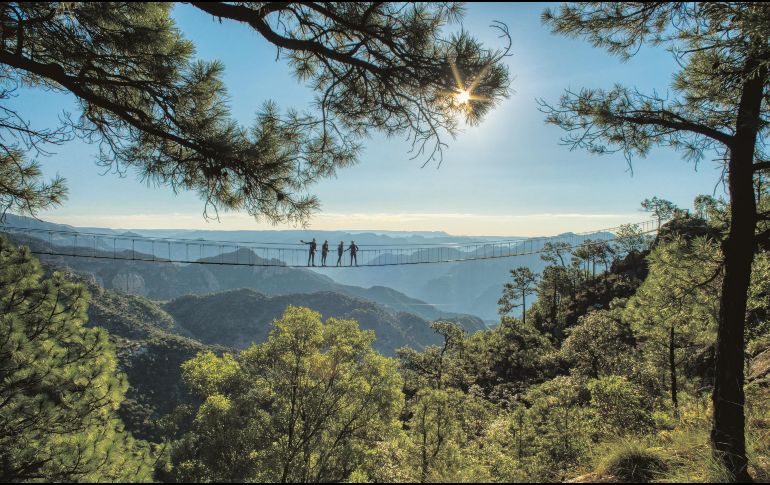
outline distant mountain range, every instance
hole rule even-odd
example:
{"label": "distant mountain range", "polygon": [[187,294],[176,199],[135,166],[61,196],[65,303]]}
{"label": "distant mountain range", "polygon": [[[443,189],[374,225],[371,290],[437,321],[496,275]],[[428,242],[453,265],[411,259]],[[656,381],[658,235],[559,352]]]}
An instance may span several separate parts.
{"label": "distant mountain range", "polygon": [[[138,235],[159,238],[197,239],[210,241],[251,242],[258,241],[273,244],[293,244],[302,239],[307,240],[314,237],[321,241],[327,239],[332,243],[342,241],[348,242],[352,239],[361,245],[413,245],[450,243],[463,244],[477,241],[500,240],[501,236],[454,236],[441,231],[394,231],[386,230],[352,231],[283,230],[220,230],[142,229],[130,228],[114,229],[94,227],[77,227],[65,224],[59,224],[7,213],[5,224],[9,226],[50,230],[63,230],[114,235]],[[505,239],[522,239],[518,237],[508,237]]]}
{"label": "distant mountain range", "polygon": [[[55,268],[63,268],[88,277],[89,282],[102,288],[157,301],[161,305],[151,313],[155,328],[194,338],[204,343],[240,348],[265,339],[271,320],[280,317],[287,305],[305,306],[318,310],[326,317],[353,318],[358,320],[364,328],[375,330],[377,335],[376,347],[383,353],[392,354],[397,347],[408,346],[418,348],[437,342],[428,322],[440,319],[454,321],[460,324],[470,333],[488,328],[482,320],[475,316],[444,311],[385,286],[360,287],[340,284],[326,276],[304,268],[181,264],[159,261],[134,261],[108,258],[114,253],[105,248],[83,247],[88,254],[97,257],[73,257],[44,254],[48,252],[58,253],[60,247],[46,239],[10,233],[8,237],[30,246],[47,266]],[[144,315],[148,313],[146,299],[138,307],[126,309],[124,313]],[[64,230],[61,226],[32,220],[50,230]],[[252,260],[259,260],[258,256],[251,254]]]}
{"label": "distant mountain range", "polygon": [[[428,320],[445,319],[459,319],[467,323],[469,332],[486,327],[480,319],[436,308],[422,301],[381,285],[363,287],[338,283],[328,276],[307,269],[280,267],[197,265],[183,265],[159,262],[70,257],[39,254],[40,259],[54,265],[71,268],[76,271],[93,275],[96,283],[103,287],[143,296],[155,300],[169,300],[186,295],[200,295],[242,288],[249,288],[270,296],[326,291],[372,301],[383,306],[392,313],[407,312]],[[46,233],[42,232],[31,240],[11,235],[15,240],[27,243],[36,251],[44,253],[62,243],[61,237],[47,240]],[[78,232],[77,228],[21,218],[8,220],[8,225],[23,223],[37,229],[45,230]],[[90,255],[112,255],[112,247],[98,246],[94,249],[87,238],[81,237],[78,247],[85,242],[83,249]],[[227,260],[239,258],[232,253],[228,253]],[[259,261],[259,256],[251,254],[251,261]],[[73,248],[67,243],[67,252]]]}
{"label": "distant mountain range", "polygon": [[[246,287],[268,295],[331,291],[380,303],[394,311],[414,313],[424,318],[431,319],[467,314],[475,315],[490,323],[497,322],[497,303],[504,283],[508,282],[510,269],[523,265],[538,273],[546,266],[537,253],[517,257],[413,266],[360,267],[353,270],[338,270],[283,268],[169,266],[161,270],[156,263],[96,261],[79,258],[62,258],[59,263],[93,273],[105,287],[112,287],[158,299],[170,299],[186,294],[202,294]],[[265,243],[293,244],[313,236],[319,241],[349,241],[353,239],[362,247],[380,245],[407,245],[484,242],[499,238],[450,236],[444,233],[405,233],[385,231],[353,232],[329,231],[247,231],[114,230],[95,228],[78,228],[10,215],[6,224],[45,230],[65,230],[119,235],[123,234],[233,242],[232,251],[225,255],[230,259],[244,258],[236,243],[260,240]],[[89,250],[114,251],[98,238],[82,237],[78,244]],[[164,244],[134,249],[163,258],[175,255]],[[75,244],[72,238],[54,234],[50,242],[67,246]],[[441,254],[449,259],[455,250],[444,246]],[[385,250],[381,256],[382,262],[389,262],[394,257]],[[484,255],[489,249],[481,245],[473,254]],[[421,256],[419,250],[409,256],[409,260],[419,260]],[[258,255],[245,256],[257,260]]]}

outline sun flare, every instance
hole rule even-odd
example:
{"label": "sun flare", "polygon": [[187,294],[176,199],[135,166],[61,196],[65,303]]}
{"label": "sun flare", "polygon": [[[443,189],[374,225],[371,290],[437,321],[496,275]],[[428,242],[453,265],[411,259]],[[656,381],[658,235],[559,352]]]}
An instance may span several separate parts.
{"label": "sun flare", "polygon": [[486,101],[487,98],[474,94],[474,91],[483,77],[484,77],[490,66],[485,66],[480,72],[475,75],[469,84],[463,79],[455,63],[450,60],[450,65],[456,86],[453,91],[446,93],[453,96],[456,106],[463,106],[472,110],[471,101]]}
{"label": "sun flare", "polygon": [[467,90],[461,90],[454,96],[456,97],[456,101],[461,104],[466,104],[470,101],[471,97],[471,93]]}

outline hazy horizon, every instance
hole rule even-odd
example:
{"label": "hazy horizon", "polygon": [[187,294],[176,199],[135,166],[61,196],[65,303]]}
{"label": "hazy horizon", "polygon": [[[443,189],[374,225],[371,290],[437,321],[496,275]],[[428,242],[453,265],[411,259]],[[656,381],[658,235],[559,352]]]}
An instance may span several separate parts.
{"label": "hazy horizon", "polygon": [[[374,218],[367,214],[320,214],[314,220],[315,224],[307,227],[283,225],[275,226],[265,222],[259,223],[243,220],[250,218],[246,215],[228,214],[233,217],[221,216],[221,221],[206,221],[201,217],[185,214],[172,214],[157,216],[139,214],[128,216],[100,216],[76,215],[72,216],[51,214],[37,216],[42,221],[69,225],[81,228],[103,228],[112,230],[193,231],[219,231],[223,232],[244,231],[256,231],[351,232],[430,233],[439,233],[459,237],[528,237],[552,235],[570,232],[587,232],[614,227],[628,223],[637,223],[650,219],[648,214],[639,212],[626,214],[533,214],[529,215],[491,216],[476,214],[381,214]],[[510,222],[511,232],[487,232],[483,229],[489,224],[499,225]],[[383,225],[376,227],[371,225],[373,218]],[[470,227],[477,229],[467,232],[457,232]],[[350,221],[347,226],[343,225],[342,221]],[[136,221],[137,225],[126,221]]]}

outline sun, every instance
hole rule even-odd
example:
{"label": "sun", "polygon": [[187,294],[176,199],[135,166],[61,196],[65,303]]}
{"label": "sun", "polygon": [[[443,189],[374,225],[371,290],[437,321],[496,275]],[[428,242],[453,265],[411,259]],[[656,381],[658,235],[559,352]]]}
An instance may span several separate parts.
{"label": "sun", "polygon": [[474,91],[490,67],[489,63],[478,73],[473,77],[472,82],[468,83],[463,79],[454,61],[449,61],[456,87],[452,90],[444,93],[453,97],[455,106],[459,107],[462,106],[466,109],[472,109],[471,101],[487,101],[487,98],[475,94]]}
{"label": "sun", "polygon": [[470,101],[471,97],[471,93],[467,90],[458,90],[460,91],[455,94],[456,101],[460,104],[466,104]]}

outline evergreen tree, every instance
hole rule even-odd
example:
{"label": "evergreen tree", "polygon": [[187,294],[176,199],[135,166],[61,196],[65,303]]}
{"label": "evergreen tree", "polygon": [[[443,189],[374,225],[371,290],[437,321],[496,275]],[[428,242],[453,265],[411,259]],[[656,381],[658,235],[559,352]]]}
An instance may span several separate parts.
{"label": "evergreen tree", "polygon": [[615,312],[603,310],[591,312],[581,318],[578,325],[569,329],[567,337],[559,350],[560,355],[569,363],[569,367],[575,374],[592,378],[598,378],[609,375],[622,375],[631,370],[634,351],[634,338],[628,326],[624,324]]}
{"label": "evergreen tree", "polygon": [[546,242],[541,251],[541,259],[553,265],[559,265],[566,268],[567,266],[567,261],[565,258],[571,253],[571,247],[569,243],[565,242],[555,242],[557,243]]}
{"label": "evergreen tree", "polygon": [[500,306],[499,311],[500,315],[508,315],[513,309],[522,306],[522,320],[526,325],[526,297],[535,293],[538,276],[526,267],[519,267],[514,269],[510,270],[512,281],[504,284],[503,293],[498,302]]}
{"label": "evergreen tree", "polygon": [[[61,204],[68,194],[62,177],[56,177],[49,183],[42,181],[42,172],[38,163],[28,161],[23,152],[17,149],[7,147],[0,155],[0,221],[8,211],[20,213],[34,214],[38,210],[49,208]],[[5,97],[0,89],[0,100]]]}
{"label": "evergreen tree", "polygon": [[563,298],[574,295],[573,282],[569,270],[561,266],[551,265],[544,268],[541,274],[537,290],[539,298],[532,306],[534,319],[533,324],[541,332],[553,335],[561,334],[562,323],[561,310]]}
{"label": "evergreen tree", "polygon": [[700,195],[695,197],[693,204],[696,216],[701,219],[706,220],[711,226],[724,231],[729,227],[729,211],[725,206],[724,201],[707,195]]}
{"label": "evergreen tree", "polygon": [[[10,99],[20,87],[66,93],[76,98],[80,111],[63,117],[60,126],[39,127],[28,124],[22,114],[0,104],[0,175],[0,208],[29,212],[62,202],[63,180],[41,181],[33,163],[25,159],[76,137],[100,145],[99,163],[122,172],[133,168],[146,179],[172,188],[199,192],[208,209],[239,210],[274,221],[303,220],[319,205],[315,197],[306,194],[309,184],[357,161],[361,141],[373,130],[410,138],[415,156],[440,159],[446,136],[454,136],[462,118],[474,125],[507,93],[508,71],[501,61],[508,49],[488,50],[465,31],[448,37],[444,27],[463,16],[459,4],[433,3],[258,3],[192,2],[193,8],[216,19],[244,24],[277,48],[277,56],[288,62],[295,75],[317,93],[313,109],[280,111],[274,102],[268,102],[249,129],[232,120],[222,76],[224,65],[195,59],[194,43],[184,38],[171,16],[172,4],[156,2],[10,2],[0,5],[0,102]],[[468,102],[458,102],[456,93],[469,92]],[[496,23],[506,37],[506,26]],[[275,62],[272,57],[257,62]]]}
{"label": "evergreen tree", "polygon": [[713,241],[698,238],[690,242],[678,238],[654,249],[648,258],[650,273],[635,295],[628,301],[625,316],[632,326],[642,347],[659,368],[667,370],[671,401],[674,413],[678,414],[678,392],[682,385],[679,370],[683,364],[691,361],[714,343],[720,289],[721,259],[719,249]]}
{"label": "evergreen tree", "polygon": [[504,316],[497,327],[487,332],[477,332],[468,340],[465,350],[465,357],[469,375],[468,379],[480,386],[491,399],[498,401],[506,400],[531,384],[540,380],[548,373],[544,363],[545,357],[552,349],[549,340],[530,324],[526,324],[517,319]]}
{"label": "evergreen tree", "polygon": [[477,388],[472,388],[466,393],[454,388],[437,389],[428,387],[422,389],[409,399],[405,413],[404,430],[388,442],[380,442],[370,452],[362,465],[351,478],[352,481],[381,483],[386,482],[455,483],[474,483],[500,480],[498,476],[492,476],[482,462],[487,462],[483,439],[496,414],[496,408],[480,395]]}
{"label": "evergreen tree", "polygon": [[118,372],[115,352],[104,330],[84,328],[89,297],[82,285],[70,283],[59,272],[44,280],[40,265],[26,248],[17,248],[0,236],[0,464],[0,479],[4,482],[33,481],[147,481],[151,479],[152,467],[148,448],[123,431],[116,413],[124,397],[127,385],[124,376]]}
{"label": "evergreen tree", "polygon": [[460,426],[460,416],[462,411],[463,395],[460,391],[454,390],[424,389],[418,393],[410,410],[412,417],[409,423],[409,433],[414,451],[413,466],[420,483],[442,482],[457,472],[460,464],[462,437]]}
{"label": "evergreen tree", "polygon": [[614,259],[615,253],[613,248],[609,241],[603,240],[596,240],[592,246],[593,264],[592,270],[595,277],[595,267],[597,262],[603,264],[605,273],[609,271],[612,260]]}
{"label": "evergreen tree", "polygon": [[542,17],[556,33],[584,37],[594,45],[626,59],[634,55],[642,45],[666,46],[675,56],[681,68],[673,78],[672,95],[664,97],[618,86],[610,90],[586,89],[565,92],[557,107],[541,102],[548,120],[568,131],[566,143],[600,154],[623,150],[629,161],[633,155],[645,156],[656,145],[683,150],[687,158],[697,161],[716,152],[724,162],[730,201],[730,225],[724,245],[725,256],[716,351],[716,377],[713,395],[714,408],[712,446],[736,480],[748,480],[744,422],[744,378],[745,318],[752,263],[757,244],[770,238],[770,229],[758,230],[757,222],[770,218],[768,213],[758,213],[755,183],[770,167],[766,149],[770,128],[767,98],[770,84],[770,8],[766,3],[688,2],[623,3],[619,2],[583,2],[564,6],[557,12],[547,10]]}
{"label": "evergreen tree", "polygon": [[625,377],[617,375],[608,375],[588,382],[587,389],[591,395],[591,407],[595,412],[595,420],[594,431],[612,439],[620,436],[636,434],[641,436],[652,429],[653,422],[651,418],[651,400],[644,394],[643,390]]}
{"label": "evergreen tree", "polygon": [[641,202],[641,206],[644,211],[652,213],[656,220],[659,229],[662,223],[662,222],[667,220],[674,216],[678,209],[676,205],[667,200],[655,196],[650,199],[648,198]]}
{"label": "evergreen tree", "polygon": [[467,334],[461,326],[453,322],[441,321],[431,322],[431,328],[442,337],[444,343],[440,346],[428,346],[420,352],[408,347],[397,349],[397,355],[400,361],[400,370],[405,379],[405,390],[412,392],[426,388],[443,389],[447,387],[461,388],[465,383],[465,377],[462,366],[462,360]]}
{"label": "evergreen tree", "polygon": [[646,250],[648,247],[648,242],[646,237],[638,226],[631,224],[620,225],[613,243],[615,254],[625,256],[633,252],[640,252]]}
{"label": "evergreen tree", "polygon": [[574,267],[579,270],[582,276],[581,280],[586,280],[591,274],[591,264],[593,261],[593,253],[592,248],[593,240],[588,239],[576,247],[572,253],[571,261]]}
{"label": "evergreen tree", "polygon": [[586,432],[590,427],[589,416],[586,407],[581,405],[584,398],[583,389],[578,380],[568,377],[560,376],[541,384],[528,389],[524,396],[524,400],[527,405],[519,432],[523,435],[521,454],[525,465],[536,479],[553,482],[565,479],[565,472],[585,457],[590,447],[590,435]]}

